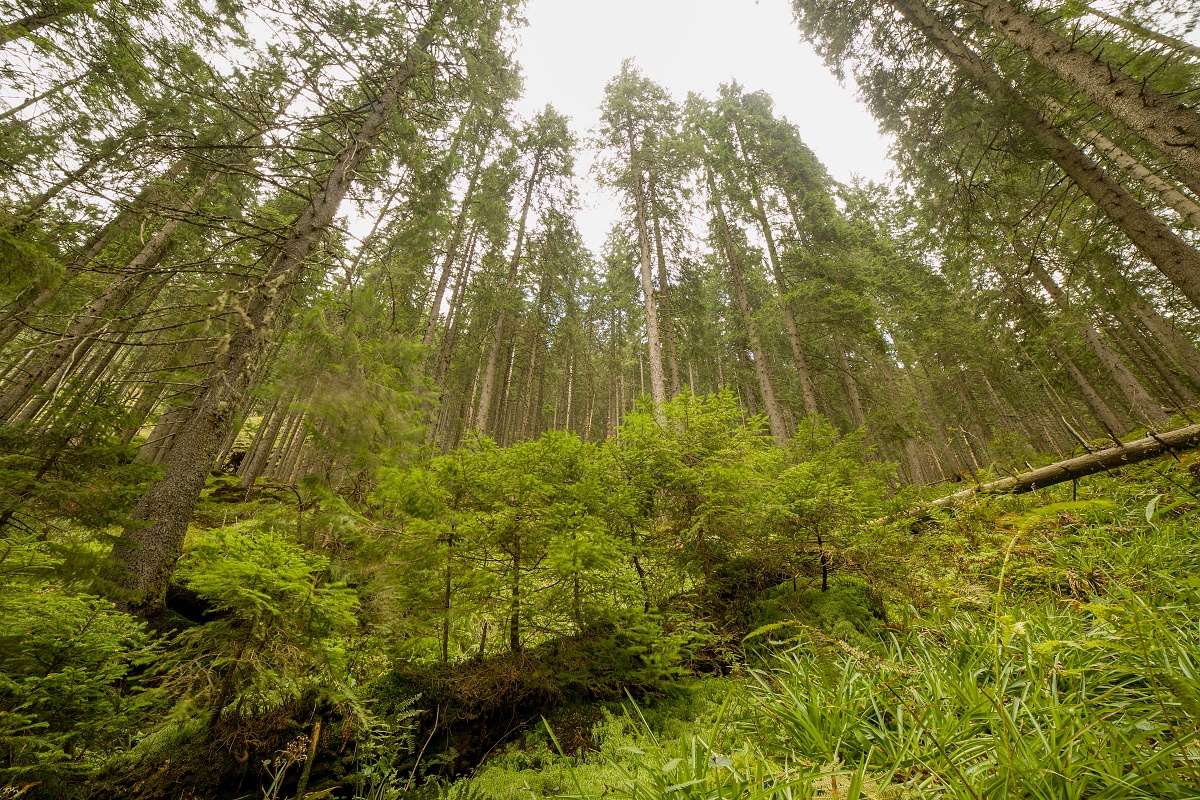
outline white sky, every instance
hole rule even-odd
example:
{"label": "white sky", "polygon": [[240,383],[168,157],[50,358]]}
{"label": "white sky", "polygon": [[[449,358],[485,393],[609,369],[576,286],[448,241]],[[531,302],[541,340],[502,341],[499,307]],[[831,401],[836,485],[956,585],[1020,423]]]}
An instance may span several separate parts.
{"label": "white sky", "polygon": [[[525,13],[530,25],[521,32],[517,58],[523,67],[526,85],[519,111],[527,118],[549,103],[571,118],[575,134],[585,137],[596,124],[604,86],[619,70],[623,58],[633,57],[644,75],[666,87],[681,103],[692,90],[714,98],[719,84],[736,79],[749,91],[764,90],[775,99],[775,111],[797,125],[804,140],[837,180],[848,181],[853,174],[883,182],[892,166],[887,157],[887,141],[878,134],[874,120],[855,99],[853,86],[840,86],[809,47],[801,43],[786,0],[529,0]],[[615,201],[586,174],[590,161],[585,155],[577,164],[582,209],[576,220],[589,247],[598,253],[617,212]]]}

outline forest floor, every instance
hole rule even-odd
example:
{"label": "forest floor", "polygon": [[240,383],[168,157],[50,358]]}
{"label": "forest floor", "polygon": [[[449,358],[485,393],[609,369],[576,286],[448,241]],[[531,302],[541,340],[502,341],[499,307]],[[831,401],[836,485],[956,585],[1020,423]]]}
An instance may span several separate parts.
{"label": "forest floor", "polygon": [[1197,797],[1200,793],[1200,498],[1195,476],[1200,463],[1188,458],[1166,459],[1020,497],[983,498],[913,523],[901,582],[868,586],[858,577],[835,577],[828,592],[782,584],[753,597],[752,624],[728,675],[693,677],[665,698],[602,705],[583,749],[572,751],[552,719],[528,728],[471,774],[448,787],[451,797],[497,799],[557,796],[660,798],[862,797],[969,798]]}

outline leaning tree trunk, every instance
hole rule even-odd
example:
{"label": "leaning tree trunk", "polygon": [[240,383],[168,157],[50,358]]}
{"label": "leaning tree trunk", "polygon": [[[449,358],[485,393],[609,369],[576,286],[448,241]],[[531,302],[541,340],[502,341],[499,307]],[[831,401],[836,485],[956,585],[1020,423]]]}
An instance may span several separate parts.
{"label": "leaning tree trunk", "polygon": [[167,584],[181,550],[190,518],[213,462],[253,380],[255,365],[281,321],[291,294],[300,283],[311,258],[357,176],[360,166],[370,157],[377,139],[384,133],[392,115],[419,62],[414,54],[389,80],[311,198],[308,205],[262,260],[270,267],[247,301],[244,318],[219,354],[166,459],[164,476],[146,491],[112,552],[119,567],[118,580],[127,607],[149,616],[160,611],[164,604]]}
{"label": "leaning tree trunk", "polygon": [[183,223],[184,215],[193,211],[204,194],[211,188],[215,172],[195,192],[181,214],[169,217],[158,230],[100,295],[82,312],[54,346],[22,375],[22,379],[6,389],[0,397],[0,419],[9,419],[38,388],[42,386],[87,344],[86,340],[101,326],[107,314],[119,310],[127,304],[149,278],[171,244],[176,231]]}
{"label": "leaning tree trunk", "polygon": [[422,343],[426,347],[431,345],[436,333],[441,312],[441,307],[450,276],[462,245],[467,221],[473,200],[484,157],[481,151],[473,170],[466,192],[461,205],[453,233],[442,263],[439,278],[427,317]]}
{"label": "leaning tree trunk", "polygon": [[956,66],[983,86],[1036,141],[1048,157],[1069,177],[1154,265],[1196,305],[1200,308],[1200,254],[1079,149],[1056,127],[1039,113],[1008,84],[1006,80],[964,43],[954,30],[928,9],[921,0],[887,0],[898,11]]}
{"label": "leaning tree trunk", "polygon": [[30,35],[36,31],[65,19],[76,13],[86,10],[90,7],[92,3],[85,3],[61,5],[51,2],[47,7],[0,27],[0,48],[12,42]]}
{"label": "leaning tree trunk", "polygon": [[[1144,188],[1191,225],[1200,230],[1200,205],[1145,165],[1140,160],[1088,125],[1081,125],[1079,129],[1085,140],[1101,154],[1132,177]],[[1070,114],[1068,110],[1052,98],[1046,97],[1042,99],[1050,109],[1059,114]]]}
{"label": "leaning tree trunk", "polygon": [[39,291],[28,290],[16,299],[0,318],[0,348],[4,347],[16,337],[24,327],[23,316],[40,308],[55,298],[64,285],[87,267],[106,248],[121,236],[134,228],[147,209],[159,206],[166,202],[168,193],[175,187],[171,184],[183,175],[187,164],[186,159],[179,159],[161,176],[153,180],[130,205],[122,209],[111,221],[95,232],[79,250],[71,256],[64,266],[62,276],[57,285],[43,288]]}
{"label": "leaning tree trunk", "polygon": [[[1152,425],[1160,426],[1167,424],[1168,416],[1158,402],[1106,341],[1089,319],[1085,318],[1078,322],[1078,330],[1126,399],[1134,416]],[[1074,315],[1074,311],[1065,292],[1051,276],[1039,258],[1014,236],[1012,242],[1015,252],[1027,263],[1038,282],[1064,314],[1069,317]]]}
{"label": "leaning tree trunk", "polygon": [[1167,47],[1193,59],[1200,60],[1200,47],[1180,39],[1149,28],[1135,21],[1120,16],[1107,13],[1088,4],[1084,4],[1084,8],[1088,13],[1124,29],[1133,34]]}
{"label": "leaning tree trunk", "polygon": [[1125,73],[1117,66],[1088,51],[1076,48],[1075,44],[1020,10],[1007,0],[959,0],[963,6],[975,10],[985,22],[1044,67],[1169,157],[1194,178],[1200,178],[1200,114]]}
{"label": "leaning tree trunk", "polygon": [[[800,379],[801,391],[807,415],[811,418],[820,413],[815,384],[801,341],[789,294],[790,290],[782,267],[770,221],[767,214],[761,186],[751,172],[748,176],[753,203],[750,213],[758,220],[766,243],[769,259],[779,298],[785,329],[793,357],[793,363]],[[734,131],[737,136],[743,160],[749,169],[753,170],[741,128],[735,122]],[[799,234],[799,219],[798,214],[795,219]]]}

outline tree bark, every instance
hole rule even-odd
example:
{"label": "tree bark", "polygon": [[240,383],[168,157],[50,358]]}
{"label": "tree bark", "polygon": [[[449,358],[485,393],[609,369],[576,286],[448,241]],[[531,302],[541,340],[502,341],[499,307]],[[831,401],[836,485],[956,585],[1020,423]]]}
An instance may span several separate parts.
{"label": "tree bark", "polygon": [[1046,154],[1097,206],[1162,273],[1196,306],[1200,308],[1200,252],[1190,246],[1080,150],[1058,129],[1024,100],[1007,81],[965,44],[952,29],[918,0],[888,0],[890,4],[926,36],[952,63],[987,89],[996,99],[1001,100],[1011,117],[1031,134]]}
{"label": "tree bark", "polygon": [[662,315],[662,331],[665,344],[665,358],[667,369],[668,389],[672,398],[681,394],[681,385],[673,323],[671,314],[670,285],[660,218],[656,201],[652,196],[650,203],[652,213],[653,229],[656,250],[659,282],[659,309]]}
{"label": "tree bark", "polygon": [[0,48],[12,42],[30,35],[38,30],[58,22],[84,10],[90,5],[81,4],[64,8],[52,3],[48,7],[8,24],[0,26]]}
{"label": "tree bark", "polygon": [[504,292],[494,331],[473,426],[476,430],[487,433],[501,354],[504,341],[508,302],[516,283],[524,243],[529,211],[532,203],[533,194],[539,175],[543,154],[540,148],[535,157],[526,191]]}
{"label": "tree bark", "polygon": [[[1112,349],[1089,319],[1083,318],[1077,323],[1079,331],[1127,400],[1133,416],[1153,425],[1160,426],[1167,423],[1168,417],[1158,402]],[[1074,311],[1065,292],[1047,271],[1041,260],[1014,236],[1012,240],[1014,250],[1027,264],[1038,282],[1051,297],[1053,301],[1068,318],[1074,317]]]}
{"label": "tree bark", "polygon": [[1124,73],[1118,66],[1107,62],[1095,54],[1076,48],[1073,43],[1020,10],[1006,0],[960,0],[963,6],[975,10],[981,18],[1016,46],[1026,51],[1040,64],[1169,157],[1194,178],[1200,178],[1200,114]]}
{"label": "tree bark", "polygon": [[935,501],[932,506],[945,507],[979,494],[1017,494],[1026,493],[1101,472],[1140,462],[1169,453],[1176,453],[1200,446],[1200,424],[1158,434],[1086,455],[1062,461],[1008,478],[976,486]]}
{"label": "tree bark", "polygon": [[474,196],[484,157],[485,146],[481,151],[473,169],[455,226],[454,231],[441,266],[439,279],[427,318],[422,344],[427,347],[433,342],[441,312],[441,306],[451,271],[463,241],[466,223]]}
{"label": "tree bark", "polygon": [[346,146],[336,156],[327,175],[315,189],[306,209],[293,221],[285,235],[264,255],[267,273],[248,299],[244,320],[224,344],[166,460],[164,477],[150,486],[137,505],[112,554],[119,567],[117,581],[125,595],[121,601],[132,610],[149,616],[162,611],[167,584],[182,547],[188,524],[212,462],[256,373],[255,362],[267,347],[272,334],[281,324],[291,293],[301,283],[311,257],[334,218],[365,160],[371,155],[420,62],[415,52],[390,78]]}
{"label": "tree bark", "polygon": [[753,356],[753,365],[763,400],[771,434],[781,446],[788,440],[788,431],[774,394],[768,366],[767,355],[757,331],[740,265],[740,259],[731,237],[725,213],[711,168],[707,167],[708,183],[736,296]]}
{"label": "tree bark", "polygon": [[[1146,166],[1137,158],[1123,149],[1090,126],[1081,125],[1079,129],[1086,141],[1111,162],[1122,169],[1165,205],[1179,214],[1181,218],[1200,230],[1200,205]],[[1043,99],[1047,106],[1057,113],[1070,114],[1068,110],[1052,98],[1047,97]]]}
{"label": "tree bark", "polygon": [[635,222],[639,242],[639,273],[644,303],[650,374],[650,394],[655,407],[654,416],[660,425],[665,424],[665,414],[662,407],[666,399],[666,392],[659,324],[657,302],[652,276],[650,235],[648,230],[646,202],[641,172],[638,168],[631,137],[630,152],[635,208]]}
{"label": "tree bark", "polygon": [[1165,46],[1193,59],[1200,60],[1200,47],[1180,39],[1149,28],[1135,21],[1120,16],[1107,13],[1086,3],[1084,7],[1088,13],[1124,29],[1133,34]]}

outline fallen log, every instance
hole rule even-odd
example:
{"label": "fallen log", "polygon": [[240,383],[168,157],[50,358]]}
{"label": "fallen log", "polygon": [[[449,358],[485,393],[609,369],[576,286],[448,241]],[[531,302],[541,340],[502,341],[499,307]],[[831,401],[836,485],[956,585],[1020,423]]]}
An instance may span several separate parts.
{"label": "fallen log", "polygon": [[1026,493],[1089,475],[1136,463],[1169,453],[1187,450],[1200,446],[1200,424],[1152,435],[1138,440],[1062,461],[1010,477],[974,486],[931,502],[932,507],[945,507],[978,494],[1017,494]]}

